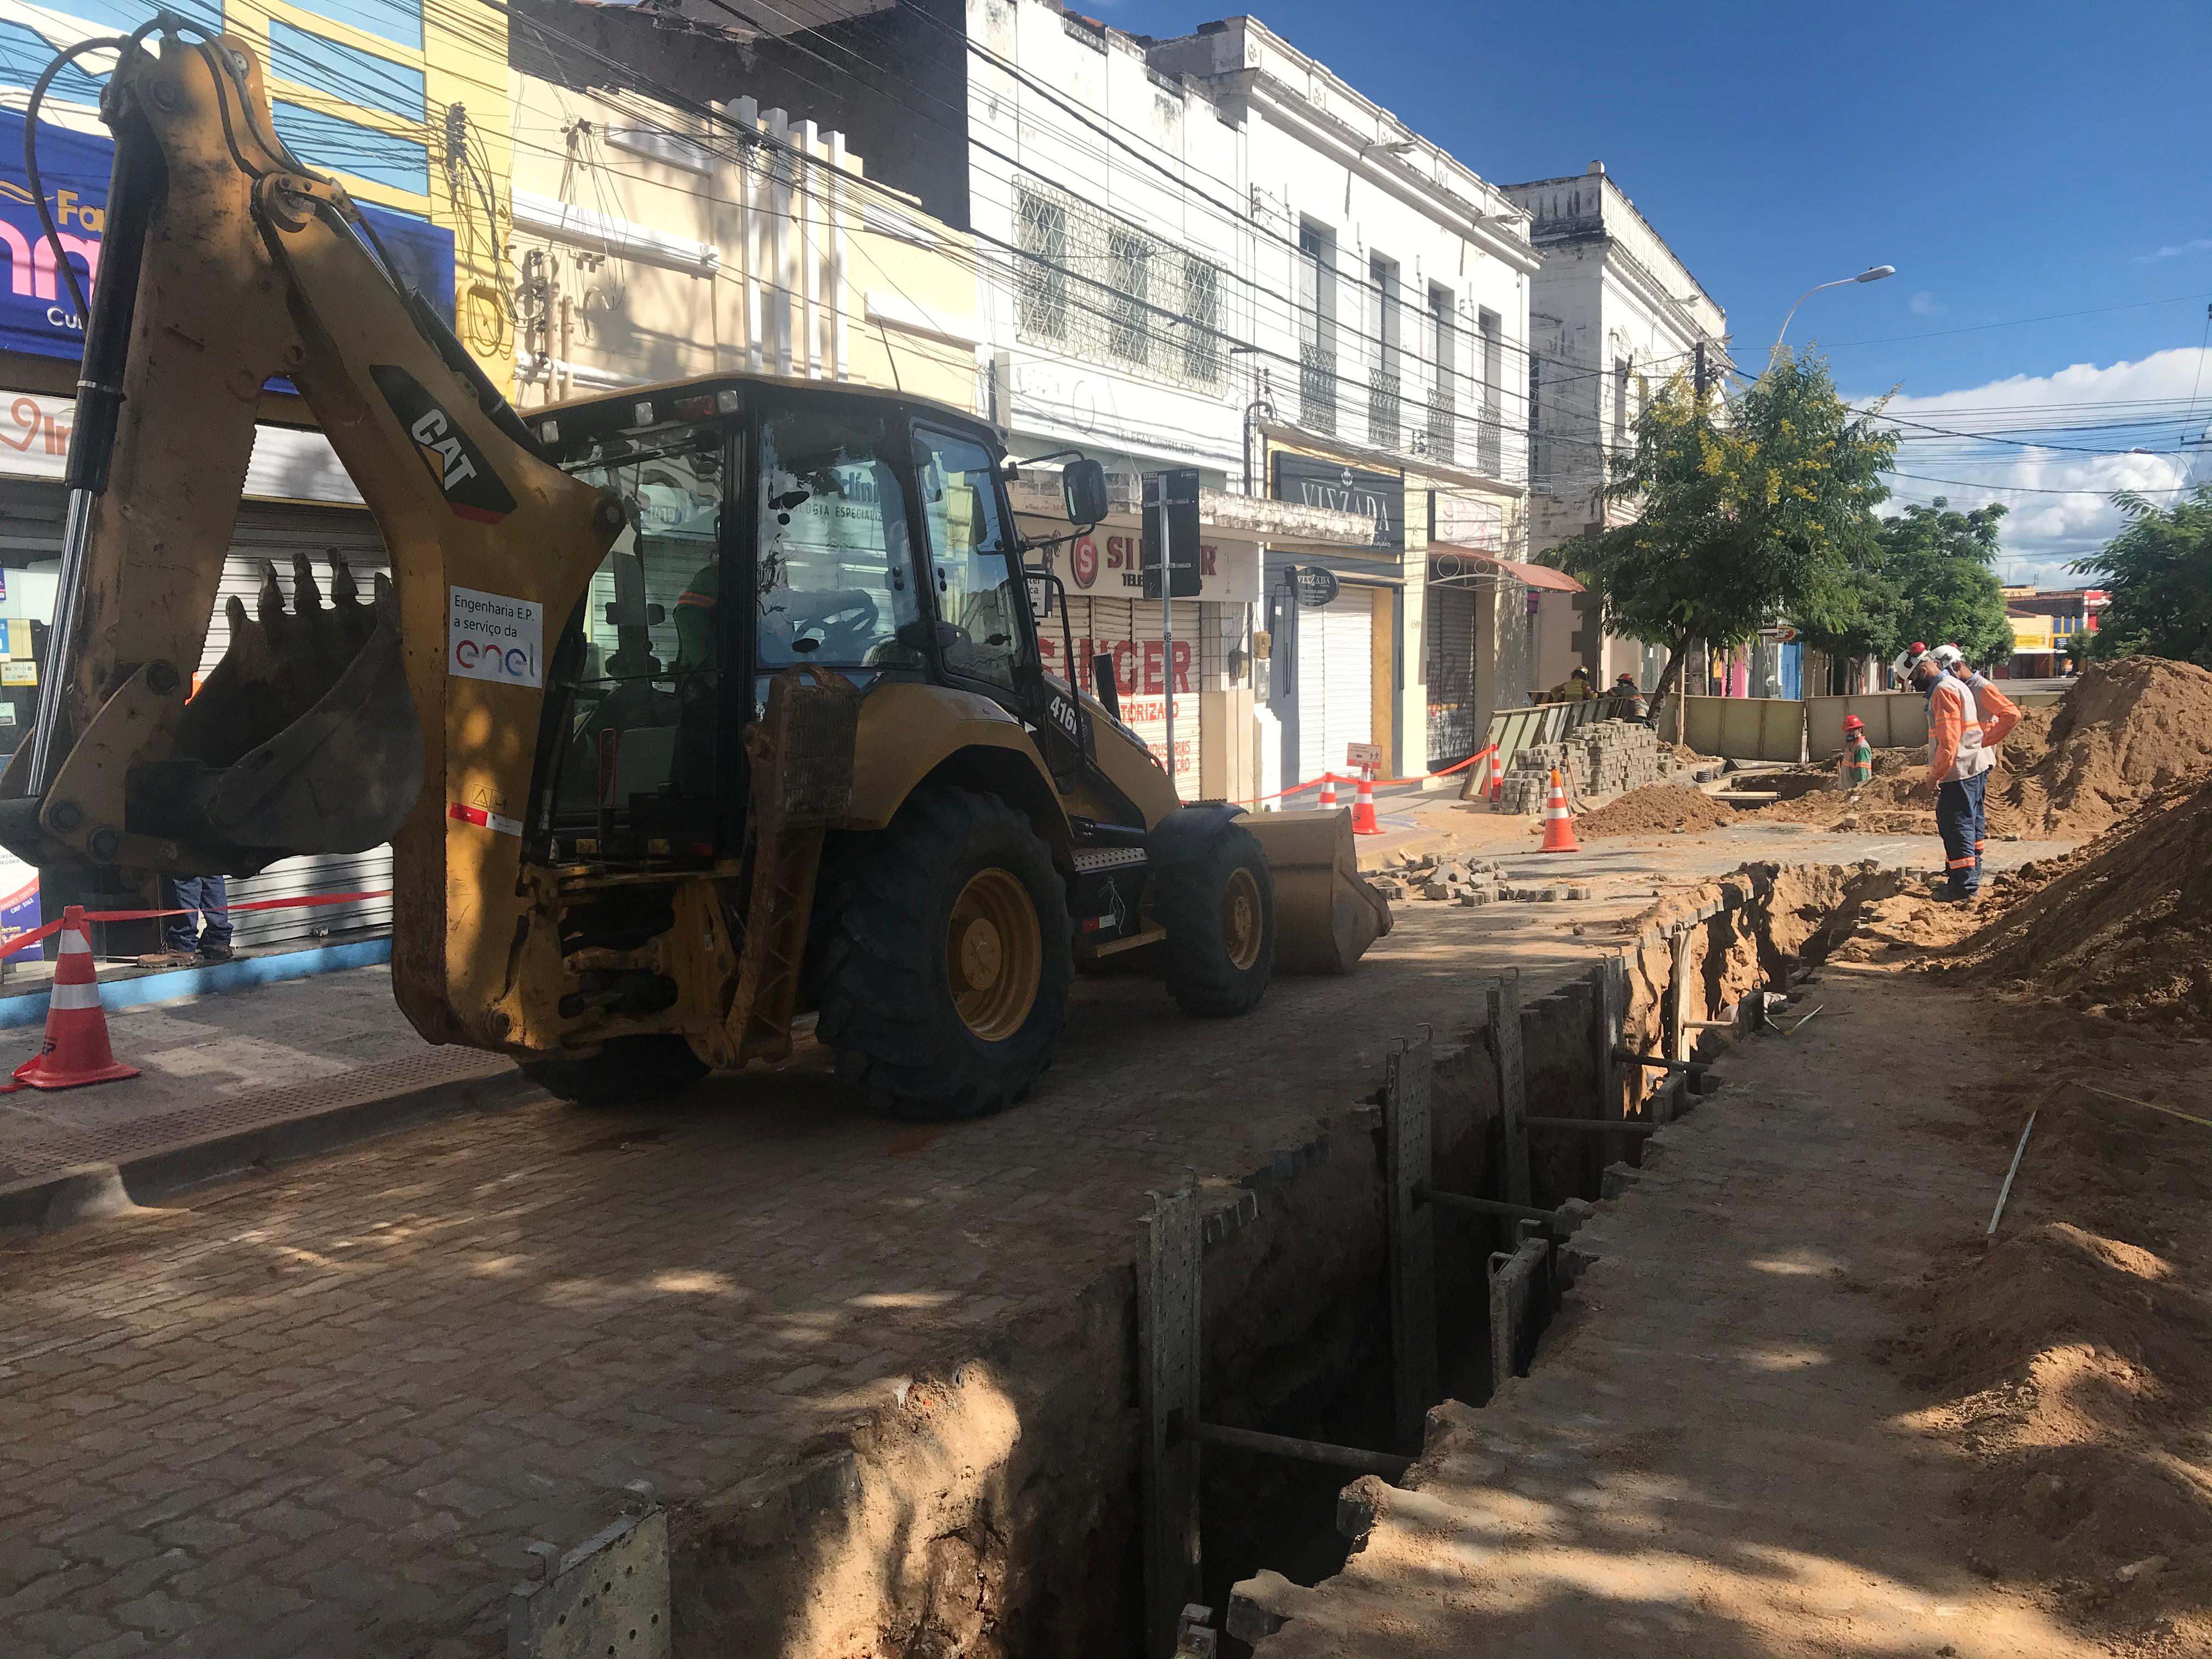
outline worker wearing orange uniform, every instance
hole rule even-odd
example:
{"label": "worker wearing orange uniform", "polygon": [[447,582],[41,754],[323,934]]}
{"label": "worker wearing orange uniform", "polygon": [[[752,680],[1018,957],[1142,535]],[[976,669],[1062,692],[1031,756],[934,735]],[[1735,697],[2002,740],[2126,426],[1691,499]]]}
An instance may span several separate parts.
{"label": "worker wearing orange uniform", "polygon": [[1931,653],[1918,657],[1911,668],[1911,686],[1929,696],[1929,781],[1936,794],[1936,817],[1947,861],[1943,900],[1962,903],[1973,898],[1979,886],[1979,859],[1974,845],[1988,773],[1995,759],[1983,742],[1983,723],[1973,690],[1962,681],[1948,672]]}
{"label": "worker wearing orange uniform", "polygon": [[[1984,749],[1993,751],[2020,720],[2021,709],[1992,683],[1966,662],[1962,653],[1954,645],[1937,646],[1932,654],[1948,674],[1963,682],[1971,691],[1983,723],[1981,739]],[[1985,788],[1983,797],[1978,799],[1971,833],[1978,884],[1986,839]],[[1997,758],[1992,754],[1991,764],[1994,769]]]}

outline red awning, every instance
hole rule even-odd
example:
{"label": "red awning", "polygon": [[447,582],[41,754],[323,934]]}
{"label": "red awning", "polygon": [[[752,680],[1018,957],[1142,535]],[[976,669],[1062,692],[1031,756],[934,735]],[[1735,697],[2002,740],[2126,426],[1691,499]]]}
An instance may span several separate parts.
{"label": "red awning", "polygon": [[1570,574],[1553,568],[1504,559],[1482,550],[1441,542],[1431,542],[1428,550],[1431,559],[1443,553],[1476,561],[1514,577],[1533,588],[1570,592],[1585,592],[1584,586]]}

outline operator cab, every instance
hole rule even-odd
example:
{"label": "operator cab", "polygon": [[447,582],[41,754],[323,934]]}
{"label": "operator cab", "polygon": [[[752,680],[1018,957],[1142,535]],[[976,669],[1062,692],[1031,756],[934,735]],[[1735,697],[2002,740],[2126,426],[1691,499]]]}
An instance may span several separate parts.
{"label": "operator cab", "polygon": [[770,378],[721,377],[524,412],[524,422],[562,470],[617,495],[627,520],[554,655],[532,826],[549,859],[623,865],[702,864],[741,854],[749,789],[742,728],[763,714],[769,678],[796,664],[819,665],[866,686],[884,679],[924,680],[982,693],[1030,721],[1043,684],[1034,621],[995,436],[970,416],[922,401]]}

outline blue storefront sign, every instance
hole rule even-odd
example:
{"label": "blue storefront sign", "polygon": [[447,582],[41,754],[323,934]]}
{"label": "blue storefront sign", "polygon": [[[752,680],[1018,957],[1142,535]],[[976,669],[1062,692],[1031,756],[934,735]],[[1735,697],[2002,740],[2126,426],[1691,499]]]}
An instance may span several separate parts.
{"label": "blue storefront sign", "polygon": [[[0,110],[0,255],[7,264],[7,282],[0,287],[0,349],[75,360],[82,353],[82,327],[42,228],[24,166],[22,116]],[[80,133],[42,121],[37,141],[41,183],[59,231],[62,251],[88,290],[97,274],[113,147],[111,138]],[[450,325],[453,316],[454,268],[453,233],[419,218],[364,204],[362,209],[407,283],[422,294]]]}

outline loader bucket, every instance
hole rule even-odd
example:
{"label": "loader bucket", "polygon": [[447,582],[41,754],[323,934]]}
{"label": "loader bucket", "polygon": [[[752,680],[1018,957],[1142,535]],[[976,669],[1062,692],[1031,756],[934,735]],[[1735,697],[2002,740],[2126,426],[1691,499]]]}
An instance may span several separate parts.
{"label": "loader bucket", "polygon": [[1349,811],[1339,810],[1247,814],[1238,821],[1261,842],[1273,875],[1276,904],[1278,969],[1298,973],[1348,973],[1376,939],[1390,932],[1392,922],[1387,901],[1359,875]]}

